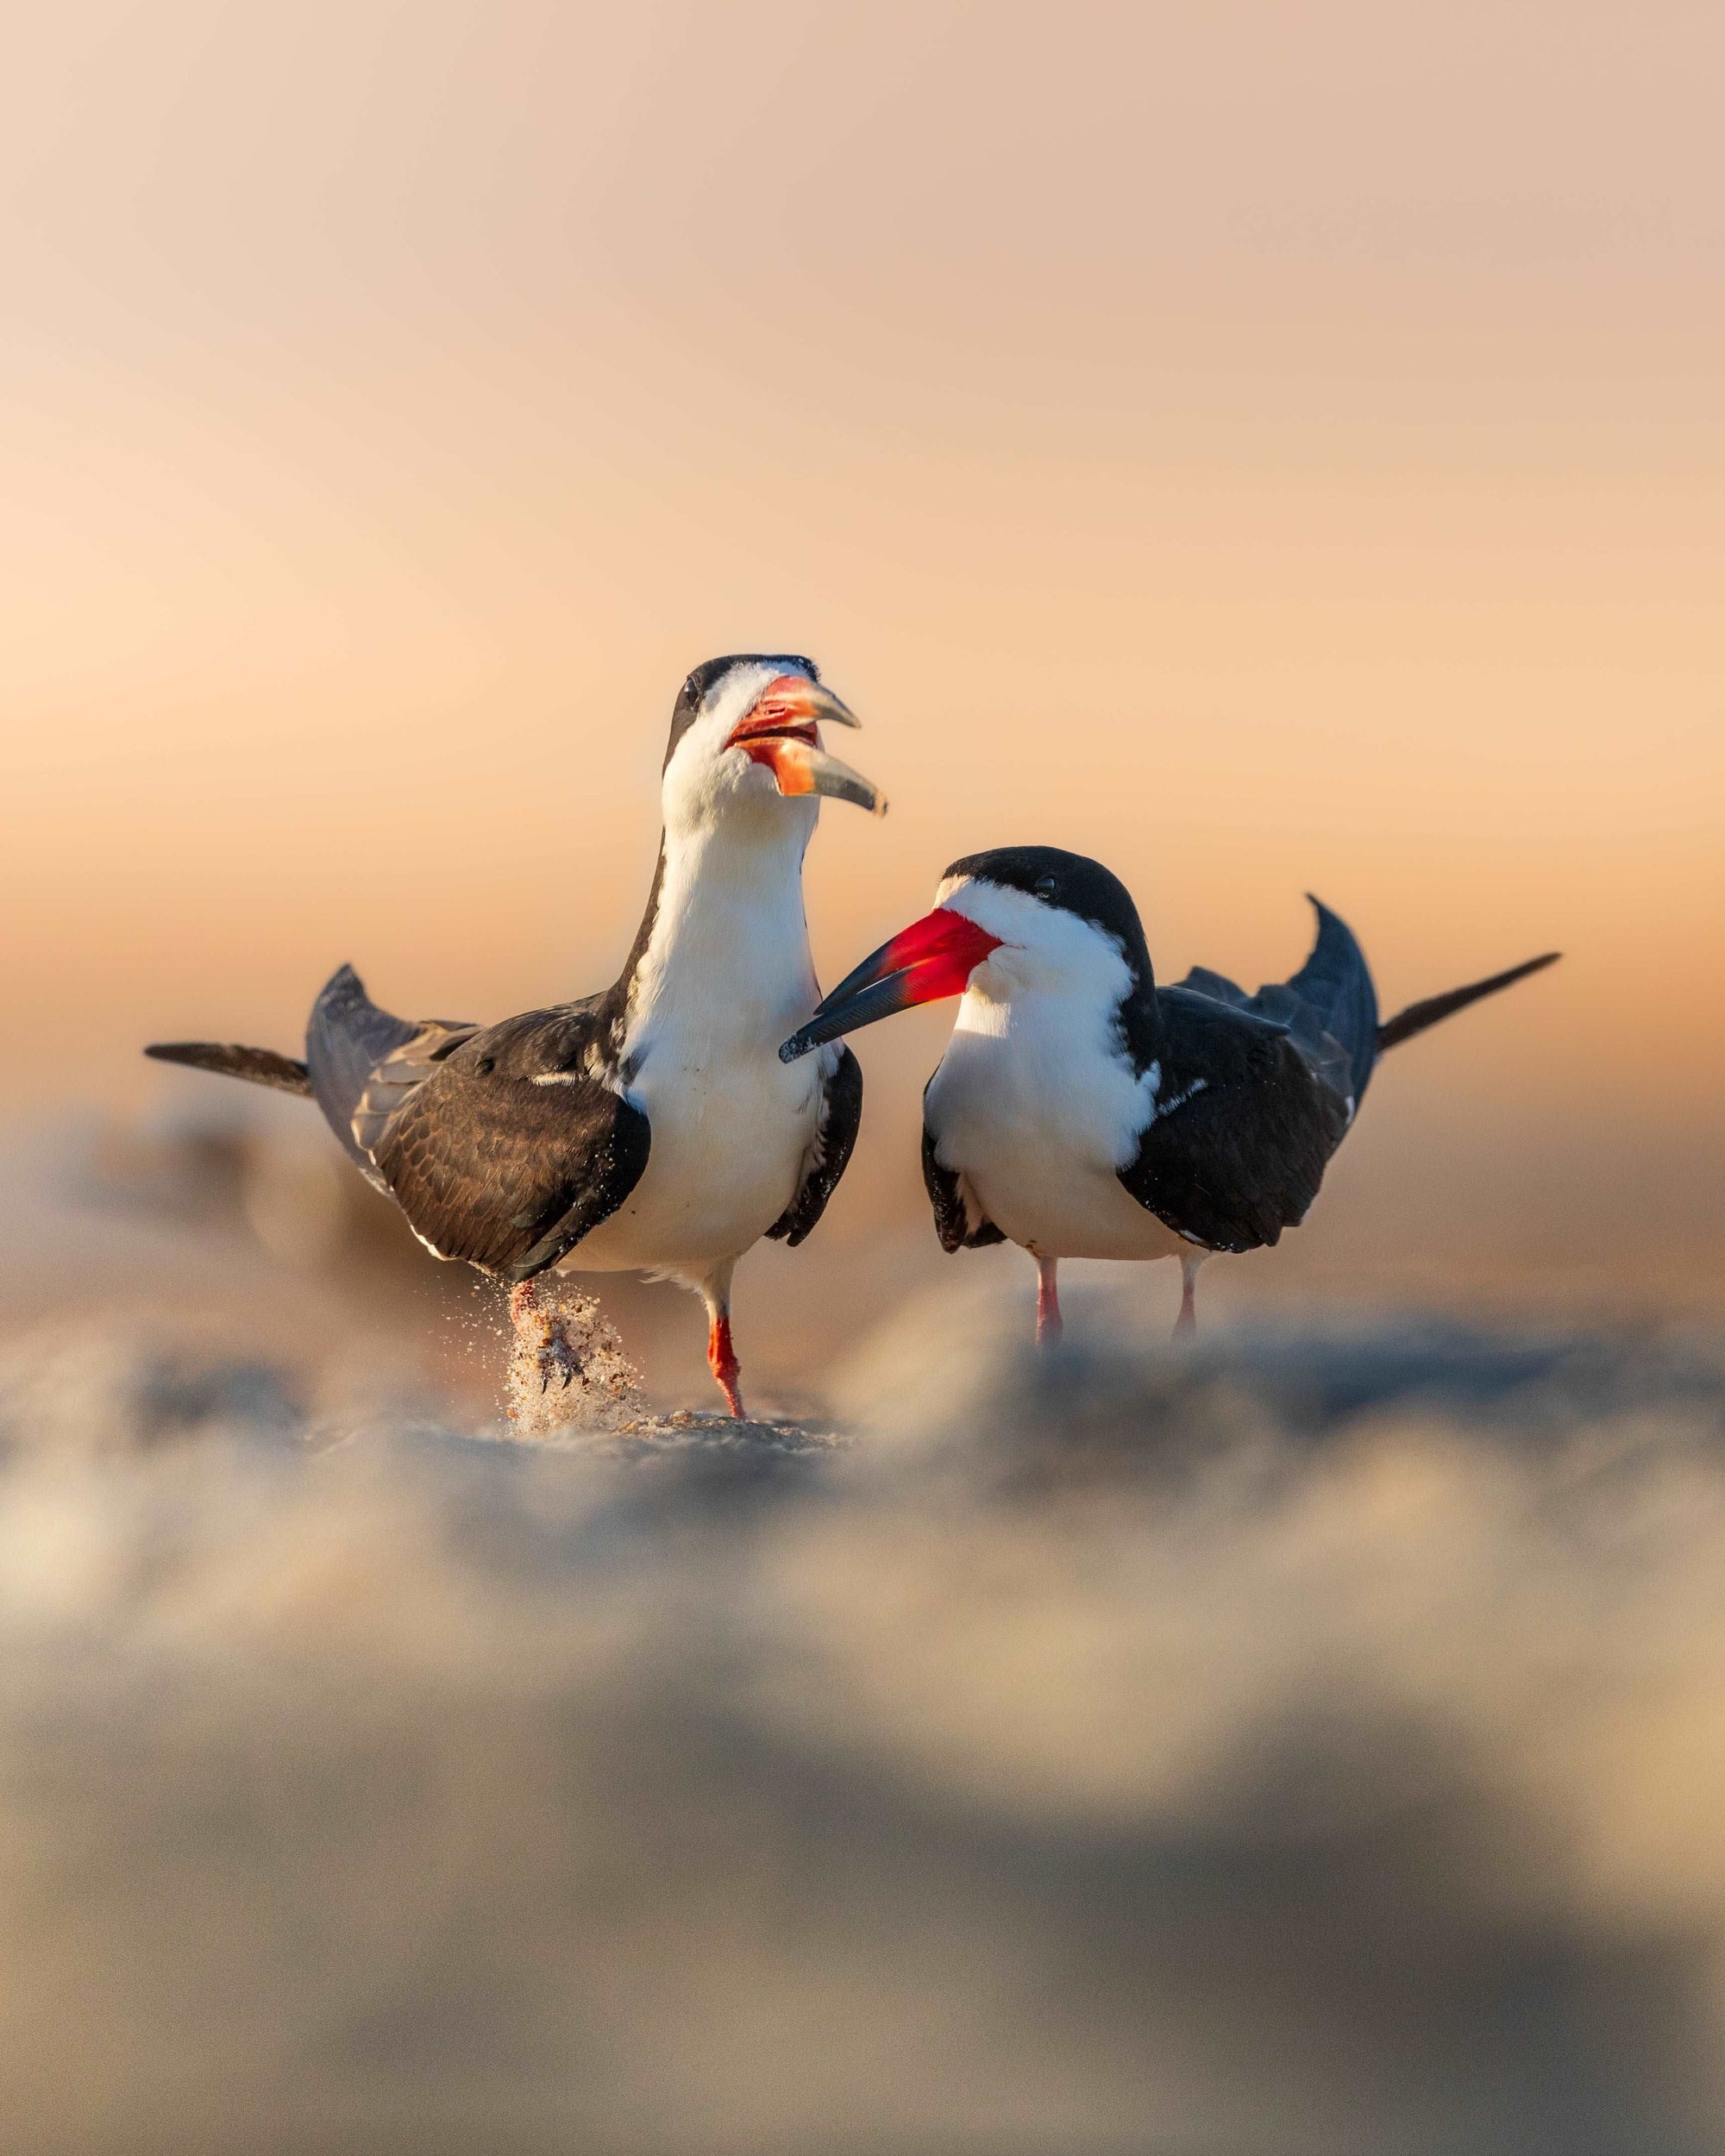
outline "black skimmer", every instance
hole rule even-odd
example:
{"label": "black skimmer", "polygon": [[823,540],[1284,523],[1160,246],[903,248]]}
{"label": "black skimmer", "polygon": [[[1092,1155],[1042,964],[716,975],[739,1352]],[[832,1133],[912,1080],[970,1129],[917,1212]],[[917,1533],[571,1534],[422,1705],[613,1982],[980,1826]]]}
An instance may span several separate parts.
{"label": "black skimmer", "polygon": [[923,1163],[938,1236],[947,1251],[1010,1239],[1034,1257],[1038,1269],[1038,1338],[1060,1337],[1057,1270],[1060,1257],[1181,1258],[1184,1282],[1176,1333],[1194,1328],[1195,1275],[1208,1256],[1270,1245],[1306,1215],[1383,1050],[1555,961],[1554,952],[1418,1004],[1382,1024],[1364,955],[1346,924],[1317,900],[1318,938],[1294,977],[1250,996],[1224,976],[1197,968],[1176,987],[1157,987],[1138,911],[1127,889],[1100,862],[1051,847],[988,849],[953,862],[939,884],[935,908],[860,964],[780,1050],[789,1062],[916,1003],[961,996],[953,1036],[925,1093]]}
{"label": "black skimmer", "polygon": [[646,1270],[696,1288],[709,1312],[709,1364],[734,1416],[743,1414],[730,1323],[731,1278],[738,1258],[764,1235],[799,1244],[816,1225],[850,1158],[860,1120],[862,1075],[850,1050],[832,1044],[806,1074],[789,1069],[776,1052],[787,1032],[807,1018],[819,996],[805,923],[801,866],[824,795],[885,812],[876,787],[821,747],[819,725],[860,723],[800,656],[740,655],[709,661],[687,677],[674,709],[662,778],[663,839],[645,913],[619,978],[603,993],[491,1025],[400,1019],[373,1004],[351,967],[336,973],[312,1007],[304,1062],[264,1050],[206,1043],[156,1044],[146,1054],[314,1097],[360,1171],[401,1206],[416,1234],[440,1259],[461,1259],[513,1284],[511,1310],[522,1337],[542,1341],[541,1382],[572,1375],[567,1343],[532,1325],[533,1280],[554,1265],[580,1271]]}

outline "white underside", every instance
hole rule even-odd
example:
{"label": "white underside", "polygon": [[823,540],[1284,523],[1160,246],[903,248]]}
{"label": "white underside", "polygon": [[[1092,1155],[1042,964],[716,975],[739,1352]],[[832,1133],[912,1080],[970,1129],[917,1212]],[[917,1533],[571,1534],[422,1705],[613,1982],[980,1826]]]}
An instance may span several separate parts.
{"label": "white underside", "polygon": [[778,1045],[807,1019],[818,999],[803,908],[800,857],[813,822],[812,808],[773,798],[734,812],[722,830],[705,830],[670,849],[653,936],[640,967],[623,1052],[630,1074],[626,1096],[648,1116],[651,1136],[648,1166],[625,1204],[571,1251],[561,1269],[580,1271],[655,1270],[698,1284],[742,1255],[776,1221],[796,1194],[817,1137],[821,1081],[837,1051],[784,1065]]}
{"label": "white underside", "polygon": [[1009,1239],[1041,1257],[1145,1260],[1192,1253],[1192,1247],[1134,1199],[1117,1179],[1155,1110],[1155,1079],[1134,1075],[1112,1035],[1112,1006],[1094,994],[1013,993],[1000,955],[978,970],[961,1004],[954,1035],[928,1091],[925,1110],[938,1160],[968,1183],[975,1204]]}
{"label": "white underside", "polygon": [[574,1271],[657,1270],[695,1281],[748,1250],[777,1219],[794,1196],[818,1125],[819,1075],[813,1057],[787,1067],[776,1059],[777,1044],[806,1018],[815,1002],[812,994],[774,1037],[768,1052],[732,1054],[707,1061],[689,1054],[685,1041],[663,1041],[630,1094],[651,1122],[649,1166],[623,1207],[576,1245],[561,1269]]}

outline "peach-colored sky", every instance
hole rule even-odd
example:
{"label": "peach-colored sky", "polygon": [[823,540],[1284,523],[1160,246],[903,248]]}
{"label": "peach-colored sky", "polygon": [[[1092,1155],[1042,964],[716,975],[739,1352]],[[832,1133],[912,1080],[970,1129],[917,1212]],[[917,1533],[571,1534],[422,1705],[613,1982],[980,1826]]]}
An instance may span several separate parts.
{"label": "peach-colored sky", "polygon": [[1433,1131],[1477,1113],[1529,1133],[1719,1122],[1725,837],[1725,199],[1719,138],[1725,15],[1675,4],[1051,6],[575,6],[524,1],[80,3],[15,23],[1,92],[0,861],[9,1099],[145,1096],[139,1040],[198,1031],[292,1044],[316,985],[345,957],[398,1008],[490,1017],[609,978],[643,900],[668,706],[686,667],[716,649],[806,649],[868,721],[856,758],[894,798],[885,826],[830,808],[811,867],[811,914],[828,977],[922,906],[946,859],[982,843],[1039,837],[1101,854],[1133,884],[1164,973],[1201,959],[1253,981],[1298,961],[1312,887],[1359,929],[1391,1004],[1559,943],[1565,966],[1410,1061],[1397,1083]]}

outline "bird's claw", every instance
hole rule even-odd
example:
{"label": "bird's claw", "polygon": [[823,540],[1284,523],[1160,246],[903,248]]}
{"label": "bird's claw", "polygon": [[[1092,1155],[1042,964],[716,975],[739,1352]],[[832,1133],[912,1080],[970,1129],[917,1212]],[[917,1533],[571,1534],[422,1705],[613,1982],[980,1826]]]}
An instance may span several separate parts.
{"label": "bird's claw", "polygon": [[551,1326],[538,1347],[539,1389],[542,1395],[548,1391],[555,1377],[560,1391],[566,1390],[583,1371],[582,1359],[561,1325]]}
{"label": "bird's claw", "polygon": [[536,1392],[543,1397],[555,1386],[559,1393],[567,1391],[578,1379],[586,1382],[589,1374],[582,1341],[572,1336],[562,1313],[529,1307],[516,1309],[517,1348],[524,1363],[523,1382],[530,1388],[536,1372]]}

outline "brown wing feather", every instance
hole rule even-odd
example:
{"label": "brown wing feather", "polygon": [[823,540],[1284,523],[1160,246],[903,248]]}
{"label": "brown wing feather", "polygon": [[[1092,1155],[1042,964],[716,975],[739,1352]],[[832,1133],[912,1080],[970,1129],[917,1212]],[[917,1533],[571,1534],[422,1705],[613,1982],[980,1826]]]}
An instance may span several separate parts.
{"label": "brown wing feather", "polygon": [[190,1042],[150,1044],[142,1051],[147,1057],[244,1080],[255,1084],[309,1098],[312,1091],[306,1063],[271,1050],[235,1044]]}
{"label": "brown wing feather", "polygon": [[482,1030],[474,1024],[431,1020],[421,1022],[414,1035],[373,1066],[355,1106],[351,1123],[352,1135],[361,1150],[370,1156],[381,1141],[389,1121],[402,1109],[411,1094],[429,1079],[452,1052]]}
{"label": "brown wing feather", "polygon": [[[651,1138],[647,1119],[608,1085],[602,1022],[590,1009],[527,1013],[439,1047],[434,1068],[407,1087],[372,1148],[372,1158],[419,1237],[439,1254],[519,1281],[553,1264],[623,1203],[644,1169]],[[398,1052],[411,1063],[419,1036]],[[386,1089],[386,1062],[377,1075],[380,1090]]]}

